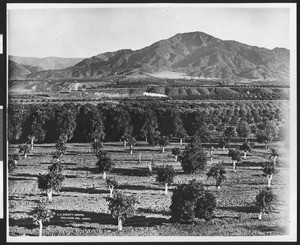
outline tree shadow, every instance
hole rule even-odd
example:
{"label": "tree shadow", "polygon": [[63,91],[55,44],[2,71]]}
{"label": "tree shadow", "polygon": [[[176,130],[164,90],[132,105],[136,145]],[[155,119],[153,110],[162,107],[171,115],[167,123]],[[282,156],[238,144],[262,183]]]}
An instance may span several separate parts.
{"label": "tree shadow", "polygon": [[[160,190],[160,191],[164,190],[162,186],[162,188],[154,187],[139,185],[135,185],[123,184],[125,185],[120,185],[117,187],[118,189],[133,190]],[[169,191],[171,191],[170,189]]]}
{"label": "tree shadow", "polygon": [[22,177],[37,178],[41,175],[37,174],[33,174],[23,173],[14,173],[15,178],[16,177],[18,176]]}
{"label": "tree shadow", "polygon": [[218,219],[240,219],[240,217],[238,216],[225,216],[227,215],[223,216],[217,216],[215,214],[213,218]]}
{"label": "tree shadow", "polygon": [[[287,230],[283,227],[273,226],[259,225],[257,226],[246,227],[244,228],[253,230],[255,229],[258,230],[262,232],[280,232],[282,234],[286,234],[287,232]],[[253,218],[256,219],[258,218]]]}
{"label": "tree shadow", "polygon": [[25,218],[19,219],[9,218],[9,226],[13,226],[24,227],[31,229],[33,229],[37,227],[39,226],[35,224],[34,223],[34,222],[32,218]]}
{"label": "tree shadow", "polygon": [[62,187],[60,191],[61,192],[71,192],[78,193],[95,194],[104,194],[102,193],[108,194],[110,193],[109,190],[105,190],[92,188],[88,188],[72,187]]}
{"label": "tree shadow", "polygon": [[[63,227],[69,226],[75,223],[96,223],[102,225],[117,225],[117,219],[114,219],[110,214],[106,213],[98,213],[81,211],[73,210],[54,210],[55,214],[52,220],[50,221],[52,225],[55,225]],[[135,227],[142,226],[151,226],[161,224],[168,220],[164,218],[160,218],[150,217],[148,218],[144,216],[135,216],[125,220],[124,226],[131,226]]]}
{"label": "tree shadow", "polygon": [[257,211],[257,210],[256,206],[252,205],[254,206],[240,206],[224,207],[218,207],[218,209],[223,210],[227,210],[236,212],[249,213],[256,213]]}
{"label": "tree shadow", "polygon": [[163,218],[151,217],[139,216],[135,216],[126,220],[124,226],[141,227],[152,227],[158,225],[160,225],[164,223],[168,223],[169,219]]}
{"label": "tree shadow", "polygon": [[263,162],[254,162],[246,161],[242,161],[240,164],[241,167],[261,167],[263,166]]}
{"label": "tree shadow", "polygon": [[112,173],[120,175],[133,176],[147,176],[147,172],[148,168],[133,168],[129,169],[123,168],[115,168],[110,172]]}
{"label": "tree shadow", "polygon": [[172,214],[168,211],[162,210],[153,210],[149,208],[148,209],[144,208],[139,208],[138,211],[145,213],[160,214],[165,215],[169,215]]}
{"label": "tree shadow", "polygon": [[24,178],[20,177],[22,178],[17,178],[10,176],[9,176],[8,180],[10,181],[19,180],[17,181],[24,180],[34,180],[30,178]]}

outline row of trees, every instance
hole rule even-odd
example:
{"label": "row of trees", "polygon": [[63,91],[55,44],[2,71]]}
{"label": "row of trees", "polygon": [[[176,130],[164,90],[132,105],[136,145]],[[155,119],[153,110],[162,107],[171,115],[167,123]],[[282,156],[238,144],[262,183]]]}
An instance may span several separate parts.
{"label": "row of trees", "polygon": [[[203,218],[209,221],[213,216],[213,212],[216,207],[216,201],[213,194],[205,190],[202,184],[194,180],[186,184],[181,184],[174,190],[170,207],[173,222],[194,222],[195,218]],[[101,142],[96,140],[92,145],[92,150],[96,155],[98,160],[96,164],[101,172],[103,172],[103,176],[110,190],[110,195],[107,199],[112,216],[118,220],[118,229],[122,231],[122,225],[125,219],[134,215],[134,205],[138,202],[134,197],[125,195],[117,191],[113,195],[113,190],[118,184],[116,180],[107,178],[105,172],[111,170],[114,164],[107,152],[103,150]],[[52,202],[52,192],[60,190],[64,177],[62,173],[61,158],[65,153],[66,149],[67,136],[62,134],[56,144],[56,151],[53,157],[55,161],[48,169],[48,172],[38,177],[38,188],[46,191],[48,196],[48,200]],[[182,153],[175,147],[171,153],[178,155],[185,173],[193,173],[203,171],[206,165],[207,157],[201,145],[201,141],[199,135],[195,135],[192,140],[185,148]],[[261,219],[263,213],[270,209],[270,204],[274,201],[275,196],[271,189],[262,189],[256,197],[256,205],[259,211],[259,219]],[[53,217],[53,212],[47,208],[45,202],[39,202],[35,209],[34,221],[38,223],[40,227],[40,235],[42,235],[43,222],[48,221]],[[157,169],[156,181],[165,185],[165,194],[168,194],[168,186],[174,181],[175,172],[172,166],[167,166]],[[216,179],[216,184],[218,191],[225,177],[226,172],[223,164],[218,164],[212,166],[206,174],[208,178],[212,177]],[[263,169],[268,179],[268,186],[270,186],[270,182],[275,171],[275,162],[279,155],[275,150],[272,150],[271,158],[273,162],[270,164],[264,164]]]}
{"label": "row of trees", "polygon": [[208,107],[201,104],[197,108],[190,106],[178,104],[173,105],[152,103],[144,104],[133,103],[116,105],[106,104],[99,104],[96,106],[91,104],[77,105],[70,103],[61,105],[40,104],[32,105],[9,105],[8,112],[8,138],[10,142],[22,142],[29,141],[32,147],[35,141],[40,142],[54,142],[61,134],[65,134],[69,141],[78,142],[91,142],[97,139],[108,141],[117,141],[132,136],[138,139],[148,139],[150,143],[158,135],[169,137],[177,137],[182,141],[185,137],[193,135],[199,128],[203,128],[207,131],[214,134],[223,134],[227,128],[233,128],[234,133],[239,137],[244,138],[255,135],[262,135],[267,134],[266,130],[271,128],[274,139],[284,136],[284,118],[282,114],[282,107],[270,107],[266,104],[264,108],[248,106],[243,107],[236,105],[233,109],[224,104]]}

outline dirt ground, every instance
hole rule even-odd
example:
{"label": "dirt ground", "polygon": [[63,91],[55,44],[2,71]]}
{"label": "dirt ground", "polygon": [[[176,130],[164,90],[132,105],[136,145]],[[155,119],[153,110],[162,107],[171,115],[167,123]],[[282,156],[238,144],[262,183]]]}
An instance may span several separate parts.
{"label": "dirt ground", "polygon": [[[104,143],[104,149],[109,151],[116,166],[107,176],[117,180],[119,185],[116,189],[129,195],[135,194],[139,202],[136,206],[136,212],[135,216],[127,220],[122,231],[117,231],[117,220],[113,219],[108,212],[108,204],[105,198],[110,194],[101,174],[96,171],[96,156],[90,151],[91,144],[68,144],[67,154],[63,158],[63,173],[66,177],[60,192],[54,193],[53,202],[47,205],[56,213],[50,223],[44,223],[43,236],[264,236],[287,235],[289,222],[289,166],[288,151],[280,142],[275,144],[280,147],[283,156],[279,159],[278,168],[279,172],[273,177],[272,188],[279,197],[275,206],[275,212],[264,215],[262,220],[258,220],[258,214],[254,206],[255,197],[259,190],[267,185],[267,180],[261,169],[262,163],[267,160],[269,151],[264,149],[264,145],[258,145],[248,154],[247,159],[238,164],[236,173],[232,171],[231,159],[227,155],[228,150],[224,151],[217,148],[213,152],[213,159],[208,161],[206,168],[202,173],[189,175],[183,173],[179,162],[175,162],[170,150],[180,144],[173,143],[167,146],[165,152],[161,153],[160,147],[150,147],[144,142],[139,142],[131,156],[128,148],[124,148],[121,142]],[[38,225],[33,223],[31,214],[37,200],[46,198],[46,194],[37,188],[37,178],[39,174],[45,173],[50,165],[55,149],[54,144],[37,144],[27,158],[19,160],[17,168],[13,173],[9,174],[8,188],[9,236],[38,236]],[[209,221],[200,220],[195,224],[180,224],[170,222],[170,214],[169,207],[171,203],[172,191],[178,184],[187,182],[192,179],[202,181],[206,188],[216,196],[217,204],[213,219]],[[146,176],[145,171],[152,158],[155,166],[170,164],[175,167],[177,173],[168,195],[164,195],[164,186],[155,182],[155,175]],[[226,179],[220,190],[216,190],[215,179],[206,179],[206,173],[212,164],[222,161],[226,164]],[[18,150],[16,145],[11,145],[9,151]],[[138,163],[139,154],[142,154],[141,158],[142,162]]]}

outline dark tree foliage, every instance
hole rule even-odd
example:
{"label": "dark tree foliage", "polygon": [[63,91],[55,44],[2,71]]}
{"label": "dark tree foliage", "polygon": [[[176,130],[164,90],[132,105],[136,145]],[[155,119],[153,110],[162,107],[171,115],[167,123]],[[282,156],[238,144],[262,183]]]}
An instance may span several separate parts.
{"label": "dark tree foliage", "polygon": [[247,139],[250,135],[251,131],[251,129],[247,122],[241,122],[237,124],[236,131],[239,137]]}
{"label": "dark tree foliage", "polygon": [[264,143],[266,147],[267,148],[268,148],[268,144],[278,138],[278,128],[274,121],[269,121],[265,123],[263,123],[260,127],[260,128],[257,133],[257,139],[258,143]]}
{"label": "dark tree foliage", "polygon": [[223,164],[217,164],[212,166],[207,174],[207,178],[214,177],[216,181],[216,185],[217,187],[221,186],[222,182],[226,179],[226,175],[225,177],[224,175],[226,172],[225,168]]}
{"label": "dark tree foliage", "polygon": [[61,188],[63,180],[64,182],[65,177],[62,173],[62,168],[60,163],[58,162],[48,167],[48,173],[41,175],[38,178],[38,188],[43,190],[47,191],[48,197],[50,202],[52,199],[52,191],[59,191]]}
{"label": "dark tree foliage", "polygon": [[220,139],[218,143],[218,146],[225,149],[225,148],[229,146],[229,143],[227,138],[223,137],[221,138]]}
{"label": "dark tree foliage", "polygon": [[90,142],[95,140],[95,139],[100,141],[104,139],[105,135],[104,126],[104,120],[105,118],[101,111],[99,111],[97,107],[91,104],[85,104],[80,107],[79,112],[77,116],[76,123],[76,129],[74,133],[76,136],[76,140],[80,142]]}
{"label": "dark tree foliage", "polygon": [[9,103],[8,106],[8,120],[7,124],[8,138],[9,142],[13,143],[18,141],[21,137],[23,133],[24,124],[28,115],[29,113],[30,115],[29,108],[21,104],[13,104]]}
{"label": "dark tree foliage", "polygon": [[109,211],[113,218],[117,218],[118,220],[118,229],[122,231],[122,222],[124,222],[127,218],[132,217],[135,213],[135,204],[138,203],[136,197],[132,195],[128,196],[120,192],[116,191],[113,196],[114,197],[107,197],[106,200],[108,203],[108,207]]}
{"label": "dark tree foliage", "polygon": [[256,196],[256,201],[255,203],[258,210],[263,213],[268,212],[272,212],[274,203],[277,199],[277,197],[274,193],[272,189],[270,187],[266,187],[266,188],[260,190],[258,194]]}
{"label": "dark tree foliage", "polygon": [[262,170],[266,176],[276,174],[278,171],[275,167],[273,163],[269,162],[265,162],[262,167]]}
{"label": "dark tree foliage", "polygon": [[119,140],[125,135],[131,135],[133,130],[132,127],[130,115],[128,111],[124,109],[120,106],[110,106],[104,109],[105,117],[105,118],[106,140]]}
{"label": "dark tree foliage", "polygon": [[241,154],[238,150],[234,149],[230,149],[232,150],[229,150],[228,155],[229,156],[233,159],[231,160],[240,161],[241,161]]}
{"label": "dark tree foliage", "polygon": [[246,152],[251,152],[252,148],[250,142],[246,141],[240,146],[240,150],[244,151],[244,160],[246,157]]}
{"label": "dark tree foliage", "polygon": [[[112,160],[108,152],[103,150],[102,150],[98,152],[96,156],[97,156],[98,162],[97,160],[96,165],[101,173],[103,173],[108,172],[112,170],[115,164]],[[105,174],[104,177],[105,179]]]}
{"label": "dark tree foliage", "polygon": [[162,167],[157,169],[157,172],[156,181],[160,183],[167,184],[165,183],[169,184],[173,183],[174,179],[175,173],[173,166],[169,165]]}
{"label": "dark tree foliage", "polygon": [[[147,108],[144,112],[144,124],[143,122],[142,132],[143,136],[152,142],[160,133],[157,131],[158,127],[157,118],[156,114],[154,111],[154,110]],[[149,141],[147,142],[151,145],[152,145]],[[150,138],[152,139],[149,139]]]}
{"label": "dark tree foliage", "polygon": [[146,135],[148,144],[151,146],[153,146],[158,145],[160,137],[158,136],[160,136],[160,132],[158,131],[148,131],[148,134]]}
{"label": "dark tree foliage", "polygon": [[97,154],[103,147],[103,145],[101,141],[97,140],[95,140],[92,144],[92,145],[91,149],[93,153]]}
{"label": "dark tree foliage", "polygon": [[66,146],[67,140],[67,136],[63,135],[61,135],[58,140],[57,140],[55,145],[56,149],[56,156],[58,156],[58,158],[59,158],[64,155],[67,148],[67,144]]}
{"label": "dark tree foliage", "polygon": [[181,165],[184,173],[195,173],[199,171],[203,171],[206,165],[207,161],[207,156],[203,149],[201,145],[201,142],[198,137],[194,137],[191,142],[186,146],[181,155],[180,155],[178,160],[181,162]]}
{"label": "dark tree foliage", "polygon": [[229,126],[231,127],[226,127],[225,132],[224,130],[224,135],[228,140],[230,142],[232,138],[236,136],[236,134],[237,134],[234,126]]}
{"label": "dark tree foliage", "polygon": [[64,135],[68,138],[66,139],[69,140],[73,138],[73,133],[76,127],[76,122],[77,108],[75,104],[71,103],[67,104],[64,104],[60,107],[57,110],[55,114],[55,119],[57,131],[57,138],[59,138],[59,136]]}
{"label": "dark tree foliage", "polygon": [[14,172],[14,171],[17,167],[14,160],[11,158],[9,158],[8,161],[8,172],[10,173]]}
{"label": "dark tree foliage", "polygon": [[178,185],[176,189],[173,192],[170,208],[173,221],[178,222],[193,222],[197,218],[208,220],[212,218],[214,210],[216,206],[216,201],[214,196],[209,192],[204,190],[203,184],[195,180],[191,180],[188,184],[182,184]]}
{"label": "dark tree foliage", "polygon": [[172,155],[177,156],[179,156],[180,152],[180,148],[176,147],[172,148]]}

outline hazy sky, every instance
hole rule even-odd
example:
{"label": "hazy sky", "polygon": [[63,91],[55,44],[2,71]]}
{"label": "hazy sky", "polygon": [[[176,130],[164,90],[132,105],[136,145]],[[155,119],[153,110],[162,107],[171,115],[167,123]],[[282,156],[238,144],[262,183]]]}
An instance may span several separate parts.
{"label": "hazy sky", "polygon": [[285,6],[279,8],[272,6],[268,8],[253,8],[253,4],[251,8],[240,7],[228,8],[229,4],[224,8],[201,5],[152,5],[148,7],[144,4],[132,6],[127,5],[112,7],[103,5],[99,8],[95,8],[95,5],[84,5],[90,8],[65,8],[48,8],[37,9],[28,4],[8,5],[8,54],[20,56],[43,57],[49,56],[70,57],[89,57],[100,53],[130,48],[134,50],[142,48],[162,39],[166,39],[178,33],[201,31],[224,40],[234,40],[251,45],[272,49],[278,47],[290,48],[290,9]]}

